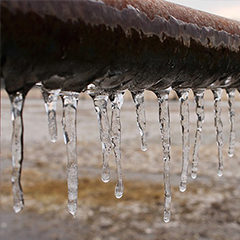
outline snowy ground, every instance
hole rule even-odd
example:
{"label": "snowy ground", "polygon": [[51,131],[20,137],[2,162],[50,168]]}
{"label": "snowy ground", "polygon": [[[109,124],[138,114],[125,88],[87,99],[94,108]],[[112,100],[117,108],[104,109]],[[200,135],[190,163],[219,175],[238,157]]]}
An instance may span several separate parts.
{"label": "snowy ground", "polygon": [[[102,183],[100,179],[102,157],[96,116],[90,98],[82,98],[79,103],[78,116],[79,195],[77,219],[73,219],[67,211],[66,162],[65,146],[63,142],[61,126],[61,104],[59,100],[58,111],[59,137],[57,143],[51,143],[48,136],[47,120],[43,103],[39,93],[33,90],[27,99],[24,110],[25,136],[25,157],[23,165],[22,179],[25,201],[25,207],[21,213],[15,214],[12,208],[11,181],[11,155],[10,148],[11,136],[10,105],[5,93],[2,94],[1,107],[1,196],[0,219],[0,240],[7,240],[61,240],[75,239],[86,240],[99,240],[103,239],[112,240],[124,239],[149,240],[179,239],[200,240],[238,240],[240,235],[240,107],[240,103],[236,107],[236,121],[237,137],[235,155],[231,158],[227,157],[229,125],[227,103],[223,102],[222,112],[224,128],[224,174],[222,178],[217,177],[217,147],[215,141],[215,133],[213,119],[213,102],[209,100],[205,103],[206,119],[204,125],[200,154],[199,177],[195,180],[189,179],[188,187],[186,193],[181,193],[178,189],[181,167],[181,140],[179,118],[179,101],[170,101],[172,146],[171,174],[172,186],[171,223],[163,223],[163,207],[162,154],[158,121],[158,103],[150,97],[146,102],[147,127],[148,131],[148,149],[145,153],[140,150],[140,139],[136,124],[134,106],[132,101],[126,99],[121,113],[122,121],[122,159],[124,187],[124,197],[119,200],[114,198],[114,188],[116,180],[114,157],[111,155],[111,179],[108,184]],[[194,113],[194,103],[190,101],[190,116],[191,156],[196,123],[196,117]]]}

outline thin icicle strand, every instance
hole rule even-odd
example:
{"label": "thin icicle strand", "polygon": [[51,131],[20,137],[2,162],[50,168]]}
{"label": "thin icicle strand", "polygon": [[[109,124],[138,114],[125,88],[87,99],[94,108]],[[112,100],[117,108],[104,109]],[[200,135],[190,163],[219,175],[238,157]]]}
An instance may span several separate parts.
{"label": "thin icicle strand", "polygon": [[22,115],[24,104],[24,102],[25,98],[22,92],[17,92],[17,93],[9,95],[11,103],[11,116],[13,128],[12,137],[12,167],[13,165],[12,176],[11,181],[12,181],[13,203],[13,208],[16,214],[17,213],[19,212],[23,209],[24,205],[23,193],[21,185],[21,173],[23,158],[23,120]]}
{"label": "thin icicle strand", "polygon": [[235,137],[235,106],[234,102],[235,94],[235,89],[227,89],[228,100],[229,108],[230,126],[229,146],[229,150],[228,153],[229,157],[232,157],[234,155]]}
{"label": "thin icicle strand", "polygon": [[163,91],[155,93],[157,94],[159,105],[159,119],[161,135],[163,152],[164,172],[163,176],[164,180],[164,193],[165,197],[164,206],[164,222],[169,222],[171,214],[170,209],[171,197],[171,193],[170,172],[170,151],[171,147],[170,132],[170,124],[169,103],[169,93],[171,89],[172,88],[169,88]]}
{"label": "thin icicle strand", "polygon": [[142,151],[146,151],[147,149],[146,131],[146,117],[145,112],[144,95],[144,91],[140,91],[142,92],[134,93],[136,92],[131,92],[133,99],[135,103],[137,119],[137,125],[139,129],[141,137],[141,147]]}
{"label": "thin icicle strand", "polygon": [[57,101],[59,94],[60,90],[59,89],[55,90],[49,90],[45,88],[42,85],[41,89],[46,110],[48,116],[48,120],[49,134],[52,142],[56,142],[57,138],[57,130],[56,113]]}
{"label": "thin icicle strand", "polygon": [[117,183],[115,187],[115,197],[120,199],[123,195],[123,189],[124,189],[122,177],[121,156],[121,130],[120,113],[123,102],[123,94],[122,92],[118,93],[117,91],[110,99],[111,99],[112,110],[111,123],[111,130],[113,149],[116,163],[117,167]]}
{"label": "thin icicle strand", "polygon": [[103,163],[102,170],[102,181],[106,183],[110,181],[110,177],[109,156],[111,152],[112,141],[111,138],[110,131],[110,127],[107,110],[108,96],[106,95],[96,95],[98,96],[93,96],[93,100],[95,109],[97,115],[99,126],[100,136],[100,140],[102,144]]}
{"label": "thin icicle strand", "polygon": [[214,97],[214,120],[216,132],[216,138],[218,149],[218,175],[220,178],[223,174],[223,157],[222,153],[223,143],[223,124],[221,118],[221,101],[222,89],[218,88],[214,90],[212,90]]}
{"label": "thin icicle strand", "polygon": [[177,91],[178,97],[179,95],[180,107],[180,120],[182,131],[182,163],[181,182],[179,188],[181,192],[185,191],[187,187],[188,170],[189,160],[189,143],[190,145],[189,138],[189,105],[188,101],[189,89],[181,89]]}
{"label": "thin icicle strand", "polygon": [[196,179],[197,175],[199,159],[199,150],[201,142],[201,137],[203,124],[205,116],[204,111],[204,91],[203,89],[199,89],[194,91],[196,107],[197,123],[197,127],[195,135],[195,140],[193,153],[193,157],[192,168],[191,177],[194,179]]}
{"label": "thin icicle strand", "polygon": [[76,127],[77,119],[77,109],[78,99],[79,93],[73,92],[61,92],[61,96],[63,103],[63,115],[62,122],[64,138],[67,150],[67,174],[68,196],[68,211],[75,217],[77,210],[78,185],[78,175],[77,152],[77,125]]}

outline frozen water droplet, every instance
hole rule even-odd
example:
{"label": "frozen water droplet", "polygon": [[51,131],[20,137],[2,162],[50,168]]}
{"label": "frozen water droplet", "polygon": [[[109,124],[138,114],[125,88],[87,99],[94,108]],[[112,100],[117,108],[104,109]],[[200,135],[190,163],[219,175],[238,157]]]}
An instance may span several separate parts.
{"label": "frozen water droplet", "polygon": [[103,93],[99,93],[93,84],[89,85],[89,87],[88,94],[92,97],[94,105],[98,120],[100,135],[100,140],[102,144],[103,163],[102,170],[102,181],[105,183],[109,182],[110,178],[110,177],[109,156],[111,152],[112,141],[110,133],[110,126],[109,122],[107,109],[108,99],[108,95]]}
{"label": "frozen water droplet", "polygon": [[187,179],[188,175],[189,153],[189,105],[188,101],[189,89],[178,89],[176,91],[179,97],[180,105],[180,120],[182,132],[182,169],[181,176],[180,191],[182,192],[186,190]]}
{"label": "frozen water droplet", "polygon": [[13,203],[13,208],[16,213],[20,212],[24,206],[23,191],[22,192],[21,181],[21,173],[23,158],[23,120],[22,115],[24,104],[25,97],[22,92],[17,92],[13,94],[10,94],[9,96],[11,104],[11,116],[13,128],[12,135],[12,165],[13,167],[11,181],[12,181]]}
{"label": "frozen water droplet", "polygon": [[179,188],[181,192],[185,192],[187,187],[187,186],[186,182],[181,182],[179,186]]}
{"label": "frozen water droplet", "polygon": [[235,106],[234,101],[235,93],[235,89],[227,89],[228,100],[229,108],[230,126],[229,146],[229,150],[228,153],[229,157],[232,157],[234,155],[235,137]]}
{"label": "frozen water droplet", "polygon": [[218,171],[217,175],[220,177],[222,177],[223,173],[223,169],[218,169]]}
{"label": "frozen water droplet", "polygon": [[137,119],[137,125],[139,129],[141,137],[141,147],[142,151],[146,151],[147,149],[146,131],[146,119],[144,101],[144,92],[142,91],[140,92],[131,92],[133,99],[135,103]]}
{"label": "frozen water droplet", "polygon": [[77,125],[76,127],[77,119],[77,108],[79,93],[66,91],[60,93],[63,103],[63,115],[62,122],[64,138],[66,146],[67,152],[67,173],[68,195],[68,209],[71,214],[75,216],[77,209],[78,183],[78,175],[77,152]]}
{"label": "frozen water droplet", "polygon": [[212,90],[214,97],[214,121],[216,132],[216,138],[218,149],[218,176],[222,176],[223,174],[223,156],[222,152],[223,144],[223,124],[221,118],[221,101],[222,89],[218,88],[213,90]]}
{"label": "frozen water droplet", "polygon": [[45,88],[42,85],[41,89],[46,110],[48,116],[48,120],[49,134],[52,142],[56,142],[57,138],[57,129],[56,114],[57,100],[59,95],[60,89],[54,90],[49,90]]}
{"label": "frozen water droplet", "polygon": [[123,193],[124,187],[122,182],[117,182],[116,186],[115,187],[115,196],[118,200],[119,199],[123,196]]}
{"label": "frozen water droplet", "polygon": [[197,123],[197,127],[195,135],[195,140],[193,153],[193,157],[192,168],[191,177],[194,179],[196,179],[197,175],[199,159],[199,151],[201,140],[201,138],[202,128],[205,116],[204,111],[204,91],[203,89],[199,89],[194,91],[196,107]]}
{"label": "frozen water droplet", "polygon": [[123,184],[122,177],[121,156],[121,130],[120,113],[123,102],[123,92],[119,92],[112,94],[110,97],[112,107],[111,126],[111,132],[113,148],[116,163],[117,167],[117,183],[115,189],[115,194],[116,198],[121,198],[123,194]]}
{"label": "frozen water droplet", "polygon": [[164,222],[169,222],[171,213],[170,210],[171,196],[171,192],[170,171],[170,150],[171,146],[170,131],[170,124],[169,103],[169,94],[172,88],[168,88],[168,89],[160,91],[155,92],[156,95],[158,99],[159,107],[159,122],[161,134],[163,153],[164,172],[163,176],[164,180],[164,194],[165,198],[164,203]]}

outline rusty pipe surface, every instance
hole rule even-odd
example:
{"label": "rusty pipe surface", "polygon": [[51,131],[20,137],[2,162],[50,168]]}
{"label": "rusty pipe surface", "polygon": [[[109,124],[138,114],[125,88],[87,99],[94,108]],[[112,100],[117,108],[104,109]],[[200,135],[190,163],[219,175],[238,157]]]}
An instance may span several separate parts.
{"label": "rusty pipe surface", "polygon": [[41,81],[46,88],[76,91],[80,92],[86,88],[89,83],[95,82],[101,88],[107,91],[127,89],[134,90],[165,88],[170,86],[178,88],[207,88],[211,87],[240,88],[240,23],[235,21],[160,0],[102,0],[96,1],[90,0],[68,1],[1,1],[1,74],[5,80],[6,88],[9,93],[21,90],[27,91],[35,84]]}

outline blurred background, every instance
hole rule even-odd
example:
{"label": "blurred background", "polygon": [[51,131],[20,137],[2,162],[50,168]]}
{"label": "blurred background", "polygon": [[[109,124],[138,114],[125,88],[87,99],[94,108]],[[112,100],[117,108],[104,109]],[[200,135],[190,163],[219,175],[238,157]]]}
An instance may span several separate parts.
{"label": "blurred background", "polygon": [[[173,91],[170,100],[172,146],[171,147],[172,214],[170,223],[163,223],[163,213],[164,207],[162,150],[158,120],[158,105],[156,97],[150,92],[146,92],[145,105],[146,109],[148,148],[147,152],[142,152],[140,146],[140,138],[136,123],[135,107],[128,91],[126,92],[121,114],[122,130],[122,160],[124,188],[124,196],[118,200],[114,196],[114,189],[116,181],[116,168],[113,153],[110,158],[111,178],[108,184],[101,182],[101,172],[102,158],[97,119],[92,101],[88,95],[81,94],[78,111],[78,150],[79,172],[79,194],[78,203],[79,207],[76,220],[67,212],[66,155],[66,149],[63,141],[61,124],[62,112],[62,106],[59,98],[57,111],[58,131],[58,139],[57,143],[52,143],[48,135],[47,117],[40,90],[34,87],[29,93],[26,100],[24,110],[24,158],[22,174],[22,183],[25,201],[25,207],[20,214],[15,214],[12,207],[11,178],[11,133],[10,102],[5,91],[1,89],[1,189],[0,222],[0,240],[60,240],[76,239],[87,240],[116,240],[120,239],[153,240],[195,239],[200,240],[238,240],[240,235],[240,116],[239,92],[236,92],[236,140],[235,153],[232,158],[228,158],[229,119],[227,98],[224,91],[223,97],[222,108],[224,146],[223,150],[224,162],[224,174],[220,179],[217,175],[217,151],[213,115],[213,97],[211,92],[207,91],[205,95],[205,120],[203,128],[198,177],[195,181],[189,177],[188,186],[185,193],[181,193],[178,188],[180,180],[181,164],[181,130],[179,120],[179,103]],[[234,10],[239,9],[240,1],[171,1],[195,8],[239,19],[239,14],[235,15]],[[192,160],[192,154],[196,124],[195,106],[192,92],[189,100],[190,108],[190,160]],[[231,15],[227,15],[227,9],[232,9]]]}

